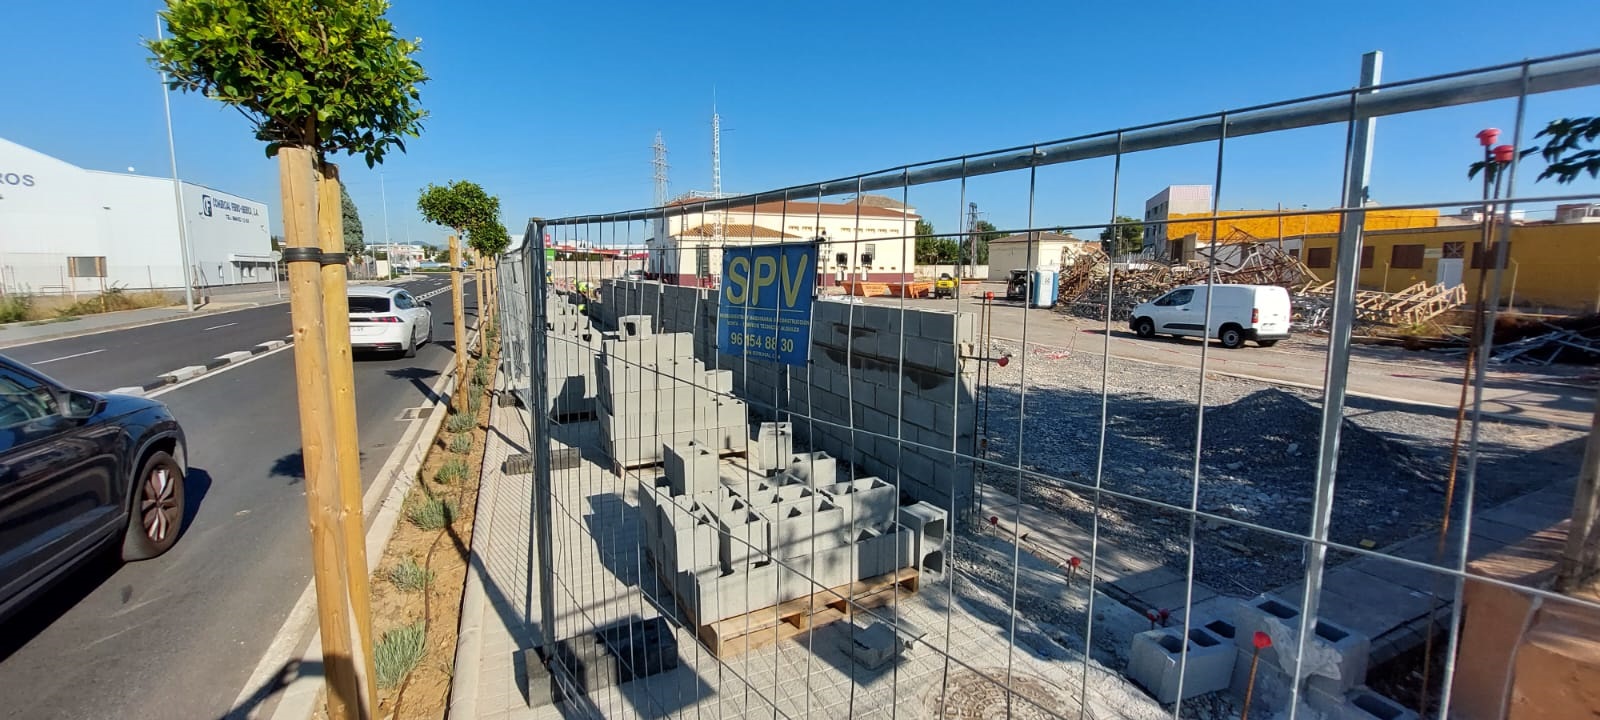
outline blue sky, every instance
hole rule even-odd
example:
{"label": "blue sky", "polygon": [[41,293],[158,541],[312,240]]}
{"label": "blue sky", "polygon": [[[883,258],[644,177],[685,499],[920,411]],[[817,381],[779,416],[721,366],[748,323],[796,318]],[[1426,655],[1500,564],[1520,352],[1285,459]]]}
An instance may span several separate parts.
{"label": "blue sky", "polygon": [[[445,233],[415,215],[415,194],[425,183],[472,178],[502,198],[508,227],[517,232],[531,215],[554,216],[645,207],[652,198],[650,144],[659,130],[669,145],[673,194],[710,187],[710,116],[713,92],[723,119],[723,188],[734,192],[763,190],[970,152],[1035,142],[1345,88],[1355,83],[1362,51],[1385,50],[1385,78],[1391,81],[1599,46],[1590,2],[1345,2],[1318,9],[1309,3],[1147,3],[1143,4],[918,2],[914,3],[556,3],[397,1],[390,14],[401,34],[423,39],[420,60],[431,77],[421,96],[430,116],[422,136],[375,172],[351,158],[344,174],[372,242],[384,233],[383,188],[387,188],[389,237],[438,243]],[[160,89],[138,40],[152,35],[159,2],[120,0],[76,3],[12,2],[0,35],[12,66],[0,78],[0,136],[89,168],[163,175],[169,171]],[[1464,174],[1477,152],[1472,135],[1484,126],[1513,127],[1514,102],[1503,101],[1379,121],[1372,196],[1390,204],[1472,197],[1477,191]],[[1223,208],[1326,207],[1338,202],[1342,127],[1230,141],[1221,194]],[[173,96],[179,165],[186,179],[267,202],[279,226],[277,171],[238,113],[197,96]],[[1041,169],[1034,200],[1035,226],[1104,222],[1110,210],[1109,160]],[[1168,184],[1213,182],[1215,144],[1150,153],[1125,160],[1118,211],[1138,216],[1146,198]],[[1028,178],[1016,173],[971,181],[967,194],[1002,228],[1024,226],[1028,218]],[[955,185],[913,188],[909,200],[941,230],[956,230],[961,201]],[[1592,88],[1531,99],[1530,124],[1563,115],[1600,113],[1600,92]],[[1600,184],[1585,181],[1574,190],[1600,192]],[[1557,192],[1550,182],[1523,191]]]}

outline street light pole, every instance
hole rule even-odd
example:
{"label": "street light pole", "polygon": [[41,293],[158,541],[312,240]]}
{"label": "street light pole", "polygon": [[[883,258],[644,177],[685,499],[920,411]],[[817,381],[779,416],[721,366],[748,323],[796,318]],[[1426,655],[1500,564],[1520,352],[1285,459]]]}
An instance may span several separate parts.
{"label": "street light pole", "polygon": [[[191,257],[188,234],[186,228],[187,216],[184,204],[181,181],[179,175],[175,152],[175,145],[170,104],[170,92],[167,86],[167,77],[164,71],[159,71],[160,75],[166,123],[172,178],[177,210],[177,224],[179,236],[182,267],[180,274],[185,294],[186,309],[191,312],[195,310],[193,286],[190,277]],[[164,37],[159,12],[156,19],[156,28],[158,41]]]}

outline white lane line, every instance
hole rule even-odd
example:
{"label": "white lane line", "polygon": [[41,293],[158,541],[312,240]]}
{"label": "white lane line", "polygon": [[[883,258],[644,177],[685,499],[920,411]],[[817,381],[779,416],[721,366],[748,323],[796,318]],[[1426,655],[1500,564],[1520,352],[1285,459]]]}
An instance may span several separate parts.
{"label": "white lane line", "polygon": [[257,361],[261,359],[293,348],[293,345],[285,345],[276,349],[267,351],[241,361],[228,364],[190,379],[158,389],[146,395],[147,399],[160,396],[195,383],[200,382]]}
{"label": "white lane line", "polygon": [[58,361],[91,355],[104,352],[103,348],[90,351],[64,356],[36,362],[31,364],[36,366],[51,363]]}
{"label": "white lane line", "polygon": [[239,323],[235,322],[233,323],[228,323],[207,328],[206,328],[201,331],[209,331],[223,328],[236,325]]}

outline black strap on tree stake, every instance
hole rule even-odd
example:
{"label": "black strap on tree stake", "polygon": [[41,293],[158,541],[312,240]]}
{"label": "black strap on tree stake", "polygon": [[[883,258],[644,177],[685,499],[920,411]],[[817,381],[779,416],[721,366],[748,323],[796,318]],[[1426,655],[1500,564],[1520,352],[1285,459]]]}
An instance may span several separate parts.
{"label": "black strap on tree stake", "polygon": [[348,255],[343,252],[339,252],[333,253],[323,252],[320,257],[321,264],[325,266],[332,265],[345,265],[348,261]]}
{"label": "black strap on tree stake", "polygon": [[310,247],[289,247],[282,250],[282,255],[281,260],[286,263],[305,262],[314,262],[321,263],[324,256],[320,248]]}

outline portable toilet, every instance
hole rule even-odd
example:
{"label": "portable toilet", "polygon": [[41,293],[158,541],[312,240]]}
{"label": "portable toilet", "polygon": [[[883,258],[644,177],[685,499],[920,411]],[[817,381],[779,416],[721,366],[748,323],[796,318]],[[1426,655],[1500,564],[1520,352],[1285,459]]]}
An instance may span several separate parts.
{"label": "portable toilet", "polygon": [[1031,276],[1029,306],[1036,308],[1053,308],[1057,302],[1059,288],[1058,271],[1047,269],[1032,270]]}

